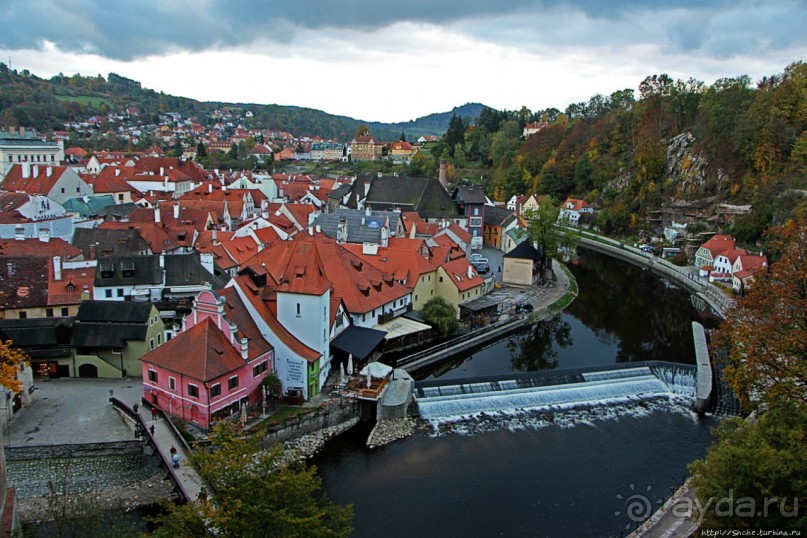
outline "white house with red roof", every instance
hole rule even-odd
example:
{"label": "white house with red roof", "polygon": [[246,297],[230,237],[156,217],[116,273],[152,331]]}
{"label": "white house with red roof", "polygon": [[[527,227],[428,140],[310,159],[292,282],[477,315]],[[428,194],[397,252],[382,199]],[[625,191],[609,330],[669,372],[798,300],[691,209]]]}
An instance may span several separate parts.
{"label": "white house with red roof", "polygon": [[526,138],[538,132],[550,124],[546,122],[533,122],[526,125],[523,129],[522,137]]}
{"label": "white house with red roof", "polygon": [[177,336],[141,357],[144,394],[144,398],[164,412],[205,428],[209,427],[213,421],[222,419],[260,403],[263,397],[261,383],[266,375],[274,371],[274,348],[263,336],[261,330],[254,322],[241,298],[233,287],[218,291],[203,291],[195,299],[191,313],[183,319],[182,330]]}
{"label": "white house with red roof", "polygon": [[12,165],[0,184],[0,189],[12,192],[23,192],[33,195],[46,196],[57,203],[61,204],[72,198],[93,195],[93,190],[78,174],[69,167],[61,166],[39,165],[26,163]]}
{"label": "white house with red roof", "polygon": [[564,221],[571,225],[576,226],[580,219],[581,215],[588,213],[589,214],[593,214],[594,210],[587,202],[579,199],[568,198],[562,205],[560,211],[558,220],[562,222]]}
{"label": "white house with red roof", "polygon": [[737,257],[732,267],[732,288],[734,292],[741,295],[748,291],[754,282],[755,277],[765,272],[768,268],[768,261],[766,256],[760,252],[759,254],[742,254]]}

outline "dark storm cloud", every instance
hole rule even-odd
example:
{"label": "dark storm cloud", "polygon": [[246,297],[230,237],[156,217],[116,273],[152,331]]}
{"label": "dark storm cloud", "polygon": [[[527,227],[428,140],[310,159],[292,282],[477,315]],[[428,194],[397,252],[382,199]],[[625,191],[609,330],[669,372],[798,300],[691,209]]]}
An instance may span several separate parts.
{"label": "dark storm cloud", "polygon": [[[127,60],[150,54],[160,54],[176,50],[199,50],[250,43],[260,38],[288,43],[299,29],[342,28],[372,30],[403,21],[459,25],[468,21],[478,31],[474,34],[482,39],[507,35],[508,29],[499,24],[514,24],[514,14],[533,21],[550,12],[584,13],[588,19],[614,22],[640,13],[646,18],[675,16],[665,35],[658,38],[681,50],[706,48],[708,52],[720,55],[723,47],[786,46],[804,42],[803,29],[807,24],[807,10],[801,1],[750,2],[742,0],[618,0],[613,2],[600,0],[565,1],[561,0],[318,0],[249,1],[230,0],[51,0],[6,0],[0,7],[0,49],[40,48],[44,40],[54,42],[59,49],[75,52],[94,52],[111,58]],[[585,40],[574,27],[556,29],[555,34],[568,41]],[[750,21],[742,20],[745,9],[770,15]],[[732,23],[742,29],[740,35],[731,35]],[[722,23],[715,27],[716,17]]]}

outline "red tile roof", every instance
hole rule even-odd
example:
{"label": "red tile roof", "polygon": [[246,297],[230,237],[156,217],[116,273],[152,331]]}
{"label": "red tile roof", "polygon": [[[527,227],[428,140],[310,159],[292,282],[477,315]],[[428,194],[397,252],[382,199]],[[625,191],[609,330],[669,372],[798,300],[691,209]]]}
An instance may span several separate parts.
{"label": "red tile roof", "polygon": [[239,351],[235,349],[228,339],[217,326],[213,318],[207,318],[143,356],[142,361],[203,382],[212,381],[242,367],[245,363]]}
{"label": "red tile roof", "polygon": [[8,239],[0,239],[0,257],[30,257],[41,256],[45,257],[54,256],[60,256],[65,260],[76,258],[82,255],[82,250],[59,238],[53,238],[46,242],[31,238],[22,240]]}
{"label": "red tile roof", "polygon": [[18,164],[14,164],[7,173],[5,177],[0,184],[0,188],[7,191],[18,191],[30,194],[35,194],[46,195],[51,192],[57,182],[67,170],[67,167],[59,166],[31,165],[28,177],[23,177],[22,165]]}
{"label": "red tile roof", "polygon": [[[463,292],[481,285],[485,282],[483,279],[470,264],[467,259],[463,258],[443,264],[442,267],[459,291]],[[469,267],[471,276],[469,278]]]}
{"label": "red tile roof", "polygon": [[288,331],[277,319],[276,315],[263,298],[264,290],[255,285],[248,274],[235,278],[234,283],[243,293],[260,318],[265,321],[272,332],[283,344],[300,357],[309,362],[315,362],[321,357],[320,353],[312,349],[304,344]]}

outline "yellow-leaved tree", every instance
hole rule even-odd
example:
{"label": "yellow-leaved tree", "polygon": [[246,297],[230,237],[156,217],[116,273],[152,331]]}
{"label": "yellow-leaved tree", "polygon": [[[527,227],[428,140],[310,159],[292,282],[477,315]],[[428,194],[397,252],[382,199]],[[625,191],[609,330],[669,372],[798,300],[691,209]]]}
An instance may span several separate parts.
{"label": "yellow-leaved tree", "polygon": [[0,341],[0,385],[10,390],[16,394],[22,389],[22,382],[16,378],[22,364],[28,364],[29,359],[26,353],[18,348],[12,347],[13,343],[10,339],[5,341]]}

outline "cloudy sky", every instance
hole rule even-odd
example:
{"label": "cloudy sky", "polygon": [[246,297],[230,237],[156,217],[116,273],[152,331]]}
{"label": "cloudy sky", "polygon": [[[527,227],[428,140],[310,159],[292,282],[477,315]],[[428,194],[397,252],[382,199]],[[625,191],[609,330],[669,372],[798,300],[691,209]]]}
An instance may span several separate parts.
{"label": "cloudy sky", "polygon": [[680,79],[695,78],[710,84],[719,78],[748,74],[753,80],[782,71],[791,62],[807,59],[807,1],[795,0],[294,0],[3,0],[0,4],[0,61],[46,78],[59,73],[90,75],[116,73],[142,82],[144,87],[201,100],[306,106],[370,121],[405,121],[474,101],[499,109],[564,107],[598,94],[636,87],[646,76],[663,72]]}

